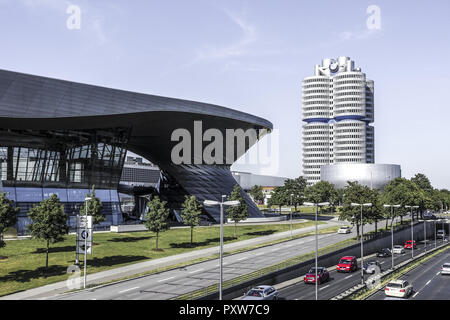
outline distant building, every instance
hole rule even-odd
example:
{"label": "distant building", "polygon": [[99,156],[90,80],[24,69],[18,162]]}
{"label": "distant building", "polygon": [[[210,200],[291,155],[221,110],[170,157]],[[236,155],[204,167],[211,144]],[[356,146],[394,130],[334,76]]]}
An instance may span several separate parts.
{"label": "distant building", "polygon": [[262,186],[264,197],[265,195],[264,204],[267,204],[268,199],[270,199],[272,193],[274,188],[279,186],[283,186],[285,182],[288,178],[284,177],[271,176],[254,174],[245,172],[231,171],[233,176],[244,191],[249,192],[254,185]]}
{"label": "distant building", "polygon": [[321,180],[329,182],[337,188],[344,188],[347,184],[348,181],[356,181],[360,184],[375,189],[382,190],[387,183],[392,180],[401,177],[401,170],[400,165],[388,164],[337,164],[333,165],[321,166]]}
{"label": "distant building", "polygon": [[361,68],[354,68],[354,62],[348,57],[340,57],[336,60],[327,58],[322,60],[322,65],[316,65],[314,75],[304,78],[302,85],[302,119],[304,123],[303,128],[303,174],[309,186],[320,181],[320,167],[324,165],[331,165],[343,163],[374,163],[374,127],[370,125],[374,120],[374,81],[367,79]]}

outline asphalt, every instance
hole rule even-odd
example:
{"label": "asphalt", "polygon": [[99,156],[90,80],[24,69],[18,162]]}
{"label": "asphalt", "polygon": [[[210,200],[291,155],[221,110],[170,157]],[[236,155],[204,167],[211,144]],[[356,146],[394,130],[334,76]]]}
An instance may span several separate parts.
{"label": "asphalt", "polygon": [[[326,266],[330,275],[330,279],[322,284],[318,285],[318,300],[328,300],[358,284],[361,283],[361,276],[360,261],[358,258],[358,270],[351,273],[341,273],[336,271],[336,266]],[[279,298],[287,300],[315,300],[315,284],[305,284],[303,281],[303,275],[297,279],[296,283],[279,290]],[[381,271],[384,271],[392,267],[392,257],[380,258],[375,257],[375,253],[364,258],[365,261],[379,261],[381,265]],[[406,249],[404,254],[394,254],[394,266],[411,258],[411,251]],[[425,247],[424,243],[418,243],[417,247],[414,251],[415,255],[424,252]],[[426,248],[435,248],[434,242],[429,241]],[[371,275],[365,273],[364,280],[366,281]]]}
{"label": "asphalt", "polygon": [[[413,291],[410,296],[405,299],[400,298],[386,297],[384,290],[385,287],[381,288],[377,293],[369,297],[368,300],[446,300],[450,300],[450,276],[441,274],[440,268],[444,262],[450,263],[450,249],[448,249],[443,252],[433,257],[399,277],[399,279],[406,280],[413,285]],[[434,248],[434,240],[430,245]]]}

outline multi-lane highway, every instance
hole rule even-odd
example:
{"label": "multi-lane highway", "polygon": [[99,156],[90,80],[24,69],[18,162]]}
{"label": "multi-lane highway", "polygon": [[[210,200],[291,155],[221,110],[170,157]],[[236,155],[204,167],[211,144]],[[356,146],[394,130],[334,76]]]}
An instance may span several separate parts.
{"label": "multi-lane highway", "polygon": [[[352,273],[340,273],[336,271],[336,267],[325,266],[319,265],[322,267],[327,267],[330,275],[330,280],[319,285],[318,286],[318,300],[327,300],[332,298],[354,286],[361,283],[361,270],[359,269]],[[299,282],[291,286],[284,288],[279,291],[279,295],[281,299],[292,300],[310,300],[315,299],[315,284],[303,284],[303,277],[299,277]],[[392,267],[392,257],[378,258],[373,255],[368,257],[365,257],[365,261],[379,261],[381,265],[381,272]],[[406,249],[404,254],[394,254],[394,264],[396,265],[406,260],[411,258],[411,251]],[[417,247],[414,251],[414,255],[422,253],[424,251],[425,247],[424,243],[418,243]],[[428,241],[427,246],[427,250],[435,247],[434,241]],[[365,281],[371,275],[364,275]],[[358,264],[360,267],[359,260],[358,258]]]}
{"label": "multi-lane highway", "polygon": [[[92,289],[61,295],[45,297],[51,299],[155,299],[161,300],[173,298],[218,283],[219,275],[219,269],[218,258],[180,268],[146,276]],[[223,277],[224,281],[253,272],[300,255],[313,252],[315,245],[315,239],[313,235],[302,238],[296,239],[235,254],[224,257],[224,270]],[[320,298],[328,299],[360,281],[359,273],[345,275],[332,272],[331,276],[332,280],[320,286]],[[282,291],[281,296],[287,299],[313,299],[313,286],[298,285]],[[319,249],[356,236],[354,227],[351,234],[327,234],[319,235]],[[366,232],[374,229],[373,225],[363,228]],[[399,262],[404,258],[399,257],[395,260]]]}
{"label": "multi-lane highway", "polygon": [[[450,300],[450,275],[442,275],[440,271],[441,266],[445,263],[450,263],[450,248],[422,263],[415,268],[402,275],[399,279],[406,280],[413,285],[413,293],[406,299],[415,300]],[[384,287],[367,299],[372,300],[385,300],[398,299],[396,298],[386,297]]]}

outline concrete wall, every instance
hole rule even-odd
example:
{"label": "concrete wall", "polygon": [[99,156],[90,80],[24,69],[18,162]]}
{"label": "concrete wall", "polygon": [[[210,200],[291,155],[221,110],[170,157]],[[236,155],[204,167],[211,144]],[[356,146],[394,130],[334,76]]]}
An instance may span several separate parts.
{"label": "concrete wall", "polygon": [[[281,270],[243,283],[234,287],[223,290],[223,299],[230,300],[241,296],[252,287],[260,284],[273,285],[299,277],[304,276],[309,269],[314,265],[314,259],[311,259]],[[360,244],[356,244],[318,257],[318,265],[327,267],[336,266],[341,257],[349,255],[360,258]],[[381,248],[391,248],[391,235],[389,231],[374,239],[364,241],[363,245],[364,251],[364,256],[372,254],[376,252]],[[405,226],[404,229],[394,232],[394,245],[399,244],[403,245],[405,241],[411,239],[411,228]],[[419,222],[414,225],[414,240],[421,241],[424,239],[424,222]],[[426,222],[427,226],[426,233],[428,239],[434,239],[435,226],[434,222]],[[201,300],[212,300],[218,298],[218,292],[205,297]],[[436,225],[436,230],[442,228],[442,224],[438,222]],[[311,250],[315,250],[312,246]],[[447,224],[446,228],[450,227]]]}

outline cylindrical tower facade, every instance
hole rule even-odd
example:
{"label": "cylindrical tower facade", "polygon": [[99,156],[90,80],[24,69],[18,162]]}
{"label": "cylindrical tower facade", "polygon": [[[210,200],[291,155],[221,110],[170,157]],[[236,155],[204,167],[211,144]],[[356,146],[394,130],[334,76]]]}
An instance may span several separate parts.
{"label": "cylindrical tower facade", "polygon": [[336,59],[322,59],[322,65],[316,65],[314,76],[304,78],[302,85],[302,120],[307,123],[303,126],[303,174],[309,185],[320,181],[320,166],[329,164],[344,163],[374,163],[374,128],[368,124],[374,122],[374,81],[366,79],[366,75],[360,69],[354,67],[354,62],[348,57],[340,57]]}

